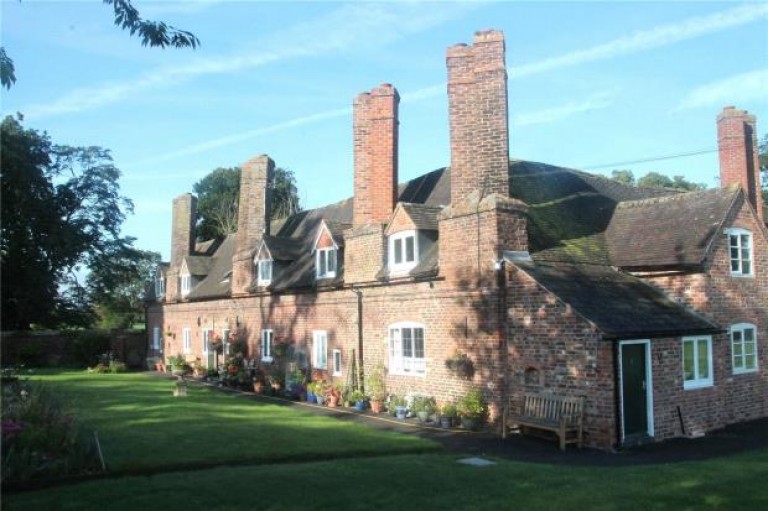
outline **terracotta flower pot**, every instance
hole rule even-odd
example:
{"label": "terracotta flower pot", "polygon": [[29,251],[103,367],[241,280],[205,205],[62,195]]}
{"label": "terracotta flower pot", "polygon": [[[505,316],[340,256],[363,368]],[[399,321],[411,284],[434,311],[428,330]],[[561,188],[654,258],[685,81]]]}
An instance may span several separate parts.
{"label": "terracotta flower pot", "polygon": [[383,407],[383,403],[379,400],[371,399],[370,404],[372,413],[377,414],[382,412]]}
{"label": "terracotta flower pot", "polygon": [[263,394],[265,386],[264,382],[258,381],[254,381],[253,384],[253,389],[256,394]]}

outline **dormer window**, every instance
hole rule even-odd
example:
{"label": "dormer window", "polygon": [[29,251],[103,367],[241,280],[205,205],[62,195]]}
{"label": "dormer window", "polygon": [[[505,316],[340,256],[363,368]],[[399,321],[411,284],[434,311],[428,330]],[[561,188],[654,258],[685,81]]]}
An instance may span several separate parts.
{"label": "dormer window", "polygon": [[261,287],[270,285],[272,280],[273,268],[273,260],[260,260],[257,264],[257,285]]}
{"label": "dormer window", "polygon": [[164,296],[165,292],[165,280],[163,277],[162,273],[158,272],[156,276],[154,284],[155,286],[155,296],[159,298]]}
{"label": "dormer window", "polygon": [[316,250],[316,275],[317,279],[332,278],[336,277],[337,261],[337,250],[333,247],[328,248],[320,248]]}
{"label": "dormer window", "polygon": [[729,242],[730,271],[732,276],[752,276],[753,272],[752,263],[753,258],[752,249],[752,233],[747,230],[739,228],[731,228],[726,231],[728,236]]}
{"label": "dormer window", "polygon": [[415,267],[418,261],[418,238],[415,231],[402,231],[389,236],[389,268],[391,272],[396,273],[406,272]]}
{"label": "dormer window", "polygon": [[184,263],[181,269],[180,274],[180,282],[181,296],[186,297],[190,293],[192,286],[192,277],[187,267],[186,263]]}

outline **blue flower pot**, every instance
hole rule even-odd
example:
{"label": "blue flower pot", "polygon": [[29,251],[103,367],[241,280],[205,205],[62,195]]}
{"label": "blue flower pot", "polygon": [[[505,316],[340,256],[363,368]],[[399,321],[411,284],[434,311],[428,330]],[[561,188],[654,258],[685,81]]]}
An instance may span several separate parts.
{"label": "blue flower pot", "polygon": [[355,409],[358,411],[364,411],[366,407],[366,404],[364,400],[360,400],[355,402]]}
{"label": "blue flower pot", "polygon": [[316,401],[314,393],[307,391],[306,396],[306,401],[309,403],[316,403]]}

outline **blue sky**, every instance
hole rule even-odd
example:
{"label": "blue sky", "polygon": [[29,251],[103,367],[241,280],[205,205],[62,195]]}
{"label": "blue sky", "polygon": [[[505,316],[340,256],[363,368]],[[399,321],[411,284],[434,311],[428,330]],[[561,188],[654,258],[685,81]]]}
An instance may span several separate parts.
{"label": "blue sky", "polygon": [[[734,105],[757,115],[759,136],[768,132],[768,2],[292,2],[233,1],[157,2],[133,0],[145,18],[159,19],[197,34],[202,44],[196,51],[142,48],[140,41],[113,26],[110,8],[97,1],[2,1],[2,43],[16,64],[18,83],[2,95],[2,115],[23,112],[26,126],[47,131],[56,143],[108,147],[122,173],[121,190],[135,202],[136,212],[124,225],[124,233],[136,237],[138,247],[170,254],[171,198],[192,190],[193,184],[217,166],[235,166],[257,154],[268,153],[279,165],[295,171],[303,206],[312,208],[346,198],[352,194],[352,138],[351,106],[354,96],[386,81],[400,90],[400,176],[403,181],[449,164],[445,55],[448,45],[471,41],[475,30],[494,28],[505,31],[509,80],[511,157],[609,173],[614,168],[631,168],[637,177],[653,170],[717,187],[716,116],[723,106]],[[695,156],[632,164],[626,162],[701,151]]]}

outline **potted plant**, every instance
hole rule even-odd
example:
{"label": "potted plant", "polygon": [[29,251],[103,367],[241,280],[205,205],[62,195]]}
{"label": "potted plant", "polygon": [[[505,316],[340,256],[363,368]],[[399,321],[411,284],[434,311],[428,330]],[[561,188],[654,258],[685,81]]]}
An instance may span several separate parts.
{"label": "potted plant", "polygon": [[349,400],[353,402],[354,406],[357,411],[364,411],[366,407],[365,394],[359,390],[355,390],[349,393]]}
{"label": "potted plant", "polygon": [[264,393],[265,388],[266,384],[266,380],[264,375],[262,371],[256,370],[252,380],[253,389],[255,393],[260,395]]}
{"label": "potted plant", "polygon": [[172,374],[177,375],[183,375],[186,371],[186,363],[184,357],[180,354],[176,354],[178,355],[168,357],[168,365]]}
{"label": "potted plant", "polygon": [[377,414],[381,412],[383,407],[383,403],[387,395],[386,386],[384,376],[384,368],[382,364],[378,364],[372,371],[368,378],[368,381],[366,387],[368,390],[368,396],[370,400],[371,409],[373,413]]}
{"label": "potted plant", "polygon": [[341,400],[342,394],[340,386],[336,384],[332,384],[328,386],[327,396],[328,406],[331,407],[338,407]]}
{"label": "potted plant", "polygon": [[445,364],[447,368],[458,376],[467,379],[472,379],[474,372],[474,366],[472,360],[464,353],[457,351],[454,355],[447,359],[446,358]]}
{"label": "potted plant", "polygon": [[280,376],[276,375],[271,375],[269,378],[269,382],[273,392],[276,395],[282,390],[283,386],[283,380]]}
{"label": "potted plant", "polygon": [[414,396],[412,409],[418,418],[420,422],[424,423],[428,422],[430,416],[436,412],[436,403],[434,397],[426,396]]}
{"label": "potted plant", "polygon": [[451,404],[446,404],[441,407],[441,414],[440,421],[441,427],[446,428],[451,428],[457,416],[457,409],[455,405]]}
{"label": "potted plant", "polygon": [[487,412],[487,405],[481,393],[478,389],[474,388],[468,391],[457,403],[457,410],[462,421],[462,425],[465,429],[476,430]]}
{"label": "potted plant", "polygon": [[316,401],[318,405],[324,405],[326,397],[325,385],[325,381],[316,381],[313,392],[315,396]]}
{"label": "potted plant", "polygon": [[309,403],[316,403],[315,389],[316,389],[315,382],[309,382],[306,386],[306,401]]}
{"label": "potted plant", "polygon": [[397,419],[402,420],[406,419],[408,408],[406,399],[393,395],[390,400],[390,410],[393,411]]}

